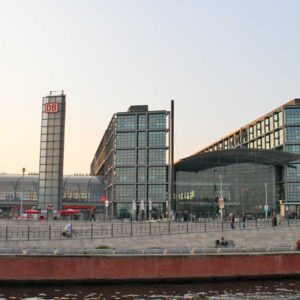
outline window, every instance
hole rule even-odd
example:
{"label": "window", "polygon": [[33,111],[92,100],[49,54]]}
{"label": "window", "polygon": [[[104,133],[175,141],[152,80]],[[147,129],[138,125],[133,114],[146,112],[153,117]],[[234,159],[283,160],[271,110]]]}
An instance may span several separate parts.
{"label": "window", "polygon": [[135,148],[135,133],[133,132],[131,133],[117,133],[116,140],[116,145],[117,149],[122,148]]}
{"label": "window", "polygon": [[145,167],[138,167],[138,182],[145,182],[146,180],[146,171]]}
{"label": "window", "polygon": [[149,167],[148,170],[148,182],[166,182],[166,168],[164,167]]}
{"label": "window", "polygon": [[166,132],[164,131],[152,131],[154,132],[149,132],[148,139],[148,143],[149,147],[166,147]]}
{"label": "window", "polygon": [[146,115],[138,115],[138,129],[146,129]]}
{"label": "window", "polygon": [[133,150],[117,150],[116,153],[116,165],[135,165],[136,161],[135,163],[136,158],[135,151]]}
{"label": "window", "polygon": [[127,115],[125,116],[119,115],[117,116],[116,125],[116,129],[119,130],[134,130],[136,128],[135,121],[135,115]]}
{"label": "window", "polygon": [[294,109],[288,108],[290,109],[285,109],[285,125],[300,125],[300,108],[292,108]]}
{"label": "window", "polygon": [[286,142],[299,142],[300,144],[300,127],[287,127],[285,130],[286,134],[285,139],[286,137]]}
{"label": "window", "polygon": [[166,199],[167,194],[166,191],[166,185],[149,185],[148,188],[148,199],[152,201],[159,202],[164,202]]}
{"label": "window", "polygon": [[144,147],[148,146],[146,144],[146,132],[138,132],[138,147]]}
{"label": "window", "polygon": [[121,183],[133,183],[136,181],[135,168],[131,167],[127,167],[121,168],[122,167],[117,167],[115,171],[116,172],[115,175],[116,182]]}
{"label": "window", "polygon": [[164,149],[149,149],[148,152],[148,164],[157,165],[166,164],[166,150]]}
{"label": "window", "polygon": [[146,150],[138,150],[138,164],[141,165],[145,165],[146,163]]}
{"label": "window", "polygon": [[148,125],[149,129],[165,129],[166,127],[166,114],[149,114],[149,116]]}
{"label": "window", "polygon": [[134,185],[116,185],[115,188],[115,200],[118,201],[130,201],[135,200],[135,192]]}

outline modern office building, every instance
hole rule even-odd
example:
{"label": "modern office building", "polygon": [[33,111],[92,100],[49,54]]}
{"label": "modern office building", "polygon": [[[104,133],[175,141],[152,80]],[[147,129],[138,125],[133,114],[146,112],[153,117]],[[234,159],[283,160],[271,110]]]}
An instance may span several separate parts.
{"label": "modern office building", "polygon": [[[39,191],[39,175],[0,175],[0,211],[2,212],[9,213],[16,216],[19,215],[21,204],[21,195],[22,197],[24,209],[35,207],[39,207],[38,197]],[[85,205],[90,207],[97,206],[97,210],[100,211],[104,209],[104,204],[99,201],[105,194],[104,178],[97,176],[66,176],[63,178],[62,191],[62,207],[67,205],[76,207],[77,206]]]}
{"label": "modern office building", "polygon": [[91,174],[105,176],[106,180],[106,184],[107,198],[110,204],[110,215],[115,218],[130,217],[142,219],[143,218],[148,218],[151,214],[158,217],[166,215],[168,201],[168,166],[167,162],[169,145],[168,142],[168,127],[167,123],[169,112],[164,110],[154,111],[149,111],[147,105],[142,106],[131,106],[127,112],[115,113],[112,118],[108,126],[91,163]]}
{"label": "modern office building", "polygon": [[65,116],[66,104],[65,96],[63,92],[50,92],[50,95],[43,98],[42,109],[41,137],[40,148],[39,177],[39,182],[38,205],[40,209],[50,208],[54,210],[61,209],[63,188],[63,173],[64,151]]}
{"label": "modern office building", "polygon": [[[226,185],[235,182],[243,182],[242,176],[246,175],[245,180],[254,185],[253,188],[245,187],[240,187],[240,196],[233,200],[239,202],[242,190],[244,198],[251,190],[252,196],[248,196],[249,200],[244,201],[253,201],[254,197],[259,203],[263,203],[263,198],[267,197],[267,202],[275,204],[281,200],[286,203],[286,210],[297,211],[300,204],[300,159],[296,156],[287,155],[284,159],[279,159],[280,154],[275,151],[282,151],[300,155],[300,99],[293,99],[282,106],[238,129],[218,140],[189,158],[183,160],[176,165],[175,169],[180,172],[183,161],[194,160],[196,156],[200,159],[210,158],[211,168],[206,162],[205,172],[201,171],[201,176],[197,179],[196,173],[192,173],[196,176],[189,179],[193,182],[208,182],[213,171],[215,175],[221,175],[223,180],[225,203],[227,198],[228,203],[232,202],[232,197],[233,193],[226,195]],[[223,160],[221,155],[225,155],[226,151],[230,149],[231,163],[222,164]],[[263,178],[266,171],[262,171],[260,165],[264,166],[263,169],[268,165],[275,169],[269,172],[268,178]],[[209,184],[216,190],[218,179],[214,175]],[[250,157],[242,152],[233,151],[239,149],[252,150]],[[178,196],[178,188],[181,175],[176,172],[177,188],[177,198]],[[244,160],[241,156],[249,160],[250,166],[239,163]],[[269,160],[266,160],[266,153],[259,150],[276,150],[274,151],[269,151]],[[247,173],[250,169],[254,176],[247,178]],[[220,197],[220,190],[218,193],[214,193],[214,197]],[[260,187],[260,192],[256,193],[255,187]],[[208,157],[202,156],[211,153]],[[228,176],[224,177],[227,171]],[[264,161],[260,161],[260,156]],[[219,169],[215,169],[217,164]]]}

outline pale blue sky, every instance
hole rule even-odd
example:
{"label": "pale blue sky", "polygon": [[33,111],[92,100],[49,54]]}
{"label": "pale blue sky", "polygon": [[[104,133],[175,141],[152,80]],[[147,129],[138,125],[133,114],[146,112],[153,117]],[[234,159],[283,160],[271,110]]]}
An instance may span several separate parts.
{"label": "pale blue sky", "polygon": [[64,90],[67,96],[67,108],[65,150],[65,174],[88,173],[91,160],[111,117],[114,112],[125,111],[130,105],[148,104],[150,109],[169,109],[171,99],[175,99],[175,151],[176,159],[190,155],[231,131],[266,113],[293,98],[300,97],[300,81],[298,71],[300,67],[300,28],[298,18],[300,11],[300,1],[284,0],[280,1],[198,0],[165,1],[161,0],[111,0],[107,1],[45,0],[0,0],[0,172],[19,173],[24,165],[29,172],[38,172],[40,134],[41,100],[50,90]]}

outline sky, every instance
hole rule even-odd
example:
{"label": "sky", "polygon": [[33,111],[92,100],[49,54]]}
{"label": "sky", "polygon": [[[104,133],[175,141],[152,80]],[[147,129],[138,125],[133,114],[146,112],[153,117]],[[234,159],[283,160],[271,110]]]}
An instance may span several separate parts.
{"label": "sky", "polygon": [[175,100],[175,159],[185,158],[223,136],[291,100],[300,96],[300,38],[300,28],[298,19],[300,4],[298,0],[149,0],[19,0],[0,0],[0,173],[19,174],[24,166],[27,172],[38,172],[42,97],[46,96],[51,91],[64,90],[67,98],[64,174],[89,173],[91,160],[114,112],[126,111],[130,105],[149,105],[149,110],[169,110],[171,98]]}

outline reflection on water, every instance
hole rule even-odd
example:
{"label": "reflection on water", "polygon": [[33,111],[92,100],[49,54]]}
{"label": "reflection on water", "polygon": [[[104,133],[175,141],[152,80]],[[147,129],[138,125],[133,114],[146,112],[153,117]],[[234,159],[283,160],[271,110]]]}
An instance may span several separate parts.
{"label": "reflection on water", "polygon": [[106,299],[119,300],[131,299],[144,300],[148,299],[152,300],[179,299],[191,300],[202,299],[208,299],[215,300],[220,299],[224,300],[243,299],[280,299],[293,300],[300,299],[300,280],[285,280],[277,281],[238,281],[206,283],[175,284],[134,284],[112,285],[80,285],[76,284],[72,285],[48,286],[34,286],[0,287],[0,300],[16,300],[20,299],[33,300],[44,300],[48,299],[67,300],[77,300],[81,299],[90,300]]}

